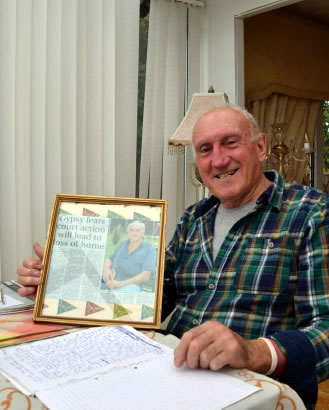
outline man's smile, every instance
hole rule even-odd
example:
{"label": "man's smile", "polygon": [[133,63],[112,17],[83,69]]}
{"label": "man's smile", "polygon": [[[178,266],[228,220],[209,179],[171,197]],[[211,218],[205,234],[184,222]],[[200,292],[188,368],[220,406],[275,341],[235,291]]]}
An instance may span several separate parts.
{"label": "man's smile", "polygon": [[236,170],[233,170],[229,172],[221,174],[214,176],[218,179],[224,179],[228,178],[232,176],[236,173],[238,169],[234,169]]}

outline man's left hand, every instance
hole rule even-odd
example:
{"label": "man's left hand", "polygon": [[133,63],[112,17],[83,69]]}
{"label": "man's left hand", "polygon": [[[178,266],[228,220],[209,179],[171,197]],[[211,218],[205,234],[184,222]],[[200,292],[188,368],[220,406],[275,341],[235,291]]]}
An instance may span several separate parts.
{"label": "man's left hand", "polygon": [[250,340],[246,340],[219,322],[210,321],[186,332],[183,336],[180,343],[174,353],[174,362],[176,367],[182,367],[185,362],[189,368],[208,368],[215,371],[220,369],[227,365],[233,368],[246,368],[264,374],[269,370],[272,360],[271,353],[264,340],[260,339]]}
{"label": "man's left hand", "polygon": [[111,290],[122,287],[122,283],[123,283],[122,281],[112,280],[111,280],[107,283],[106,288],[112,289]]}

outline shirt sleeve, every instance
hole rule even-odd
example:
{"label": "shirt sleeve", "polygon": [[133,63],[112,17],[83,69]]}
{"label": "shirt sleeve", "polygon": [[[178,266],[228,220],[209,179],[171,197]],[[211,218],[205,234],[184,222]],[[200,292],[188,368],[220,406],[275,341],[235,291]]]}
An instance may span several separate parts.
{"label": "shirt sleeve", "polygon": [[122,241],[117,245],[115,249],[109,257],[108,259],[109,259],[113,262],[118,253],[124,245],[124,243],[127,241],[125,240]]}
{"label": "shirt sleeve", "polygon": [[175,277],[175,273],[177,262],[184,250],[184,245],[185,241],[184,236],[184,232],[186,232],[187,228],[194,213],[195,208],[192,204],[185,212],[178,224],[177,224],[175,232],[165,252],[165,263],[164,284],[163,291],[162,314],[162,321],[175,309],[176,305],[177,294]]}
{"label": "shirt sleeve", "polygon": [[145,258],[144,258],[142,271],[149,271],[153,272],[155,267],[156,259],[156,255],[155,250],[152,245],[149,244],[149,246],[147,251],[145,254]]}
{"label": "shirt sleeve", "polygon": [[[296,330],[286,331],[276,333],[271,337],[276,340],[285,353],[288,361],[288,370],[286,375],[282,380],[296,390],[306,403],[316,402],[317,390],[317,383],[327,378],[329,371],[329,300],[328,296],[329,286],[329,210],[327,205],[308,219],[298,259],[298,274],[296,292],[294,296],[294,303],[296,318]],[[303,398],[309,390],[309,397]],[[306,382],[309,389],[304,389]]]}
{"label": "shirt sleeve", "polygon": [[177,296],[175,280],[174,275],[176,260],[175,254],[177,249],[179,245],[179,226],[178,224],[175,233],[166,250],[165,255],[165,268],[163,289],[162,312],[162,321],[173,311],[176,305],[176,296]]}

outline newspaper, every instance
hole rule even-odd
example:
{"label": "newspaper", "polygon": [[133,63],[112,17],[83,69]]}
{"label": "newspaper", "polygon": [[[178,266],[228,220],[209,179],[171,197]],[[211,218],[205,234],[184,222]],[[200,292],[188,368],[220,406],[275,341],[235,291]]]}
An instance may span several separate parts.
{"label": "newspaper", "polygon": [[60,214],[58,222],[53,246],[45,297],[55,299],[66,299],[83,301],[130,304],[154,304],[155,294],[151,292],[138,292],[132,293],[119,291],[110,291],[106,289],[102,280],[102,275],[106,249],[106,244],[111,222],[111,218],[99,217],[66,215]]}

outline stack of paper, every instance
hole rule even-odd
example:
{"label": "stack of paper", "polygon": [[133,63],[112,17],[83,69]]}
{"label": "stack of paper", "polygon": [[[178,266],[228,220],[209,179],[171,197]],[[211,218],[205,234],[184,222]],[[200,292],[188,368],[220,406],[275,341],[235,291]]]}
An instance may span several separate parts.
{"label": "stack of paper", "polygon": [[0,315],[5,314],[20,312],[24,311],[33,310],[34,306],[34,298],[26,297],[22,297],[18,294],[18,290],[21,286],[14,281],[5,281],[1,283],[4,293],[4,303],[0,302]]}
{"label": "stack of paper", "polygon": [[100,410],[112,408],[117,410],[136,409],[186,409],[193,410],[221,409],[259,390],[259,388],[245,383],[237,379],[219,372],[213,372],[209,370],[184,368],[176,369],[173,364],[173,350],[157,343],[128,326],[94,328],[55,338],[0,350],[1,373],[12,381],[20,390],[34,394],[48,407],[53,410],[96,409]]}
{"label": "stack of paper", "polygon": [[26,342],[27,341],[36,340],[48,337],[59,335],[80,329],[82,329],[76,326],[70,326],[58,324],[39,323],[33,321],[33,312],[30,311],[15,313],[8,315],[0,315],[0,348],[6,347]]}

